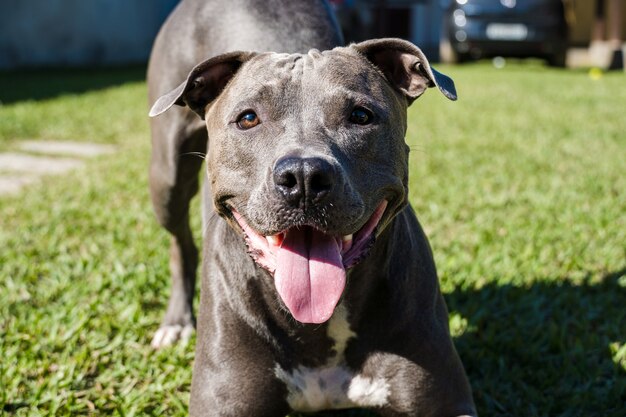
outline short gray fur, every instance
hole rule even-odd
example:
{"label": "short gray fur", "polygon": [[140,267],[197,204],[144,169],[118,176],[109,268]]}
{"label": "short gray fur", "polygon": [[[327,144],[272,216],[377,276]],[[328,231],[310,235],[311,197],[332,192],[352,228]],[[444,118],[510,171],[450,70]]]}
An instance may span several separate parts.
{"label": "short gray fur", "polygon": [[[193,324],[192,301],[197,257],[188,222],[189,201],[197,191],[200,159],[184,156],[189,152],[206,152],[203,267],[196,356],[191,390],[190,415],[195,416],[284,416],[291,411],[286,384],[275,373],[277,367],[288,372],[302,366],[312,368],[324,366],[335,353],[326,323],[319,325],[302,324],[291,318],[276,291],[271,274],[254,262],[231,209],[236,209],[256,232],[267,236],[298,225],[309,225],[335,237],[359,231],[382,200],[388,201],[371,252],[349,271],[341,305],[347,309],[349,327],[356,336],[348,340],[341,363],[354,374],[388,382],[390,394],[385,404],[373,409],[382,416],[445,416],[476,415],[468,382],[449,334],[447,310],[440,290],[429,244],[408,202],[408,147],[404,140],[407,123],[407,107],[429,87],[438,87],[449,99],[456,99],[453,81],[432,69],[418,47],[397,39],[376,40],[341,48],[341,37],[327,5],[321,2],[183,1],[164,26],[156,42],[149,69],[149,88],[153,142],[151,190],[157,218],[173,234],[171,256],[173,288],[163,326]],[[335,172],[335,184],[322,203],[301,207],[289,206],[275,189],[272,172],[278,160],[285,157],[323,159]],[[355,104],[371,108],[376,121],[366,126],[353,126],[346,122]],[[253,108],[263,122],[253,129],[241,130],[233,122],[242,111]],[[273,51],[281,53],[250,53],[254,51]]]}

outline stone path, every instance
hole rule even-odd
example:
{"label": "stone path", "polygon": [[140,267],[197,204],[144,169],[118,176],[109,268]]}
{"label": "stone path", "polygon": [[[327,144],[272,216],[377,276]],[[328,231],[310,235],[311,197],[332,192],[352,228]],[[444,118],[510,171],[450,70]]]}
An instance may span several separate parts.
{"label": "stone path", "polygon": [[79,142],[55,141],[20,141],[13,147],[18,150],[0,153],[0,198],[4,195],[14,195],[18,193],[26,186],[34,183],[44,175],[59,175],[82,166],[87,158],[111,153],[115,150],[112,145],[107,145]]}

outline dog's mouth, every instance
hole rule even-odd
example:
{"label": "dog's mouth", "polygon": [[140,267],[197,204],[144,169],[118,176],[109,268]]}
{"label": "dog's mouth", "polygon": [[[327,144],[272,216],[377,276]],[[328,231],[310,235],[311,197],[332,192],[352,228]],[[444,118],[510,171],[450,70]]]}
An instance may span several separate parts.
{"label": "dog's mouth", "polygon": [[300,226],[292,227],[274,235],[264,236],[255,231],[235,209],[230,210],[243,231],[250,255],[262,267],[267,270],[274,276],[275,286],[282,300],[295,319],[303,323],[323,323],[330,318],[343,293],[346,282],[346,269],[355,265],[367,256],[375,241],[377,227],[387,207],[387,201],[383,200],[377,207],[364,226],[353,234],[341,236],[333,236],[310,226]]}

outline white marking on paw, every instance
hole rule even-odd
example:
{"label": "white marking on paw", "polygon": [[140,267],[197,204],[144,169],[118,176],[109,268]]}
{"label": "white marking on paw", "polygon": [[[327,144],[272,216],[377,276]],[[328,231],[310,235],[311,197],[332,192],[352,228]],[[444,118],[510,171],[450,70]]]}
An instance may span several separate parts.
{"label": "white marking on paw", "polygon": [[166,325],[159,328],[152,339],[151,346],[155,349],[159,349],[173,344],[178,342],[185,346],[194,331],[194,327],[191,325]]}
{"label": "white marking on paw", "polygon": [[390,392],[389,384],[383,378],[369,378],[361,375],[357,375],[352,379],[346,396],[353,402],[361,406],[367,406],[374,407],[386,405]]}

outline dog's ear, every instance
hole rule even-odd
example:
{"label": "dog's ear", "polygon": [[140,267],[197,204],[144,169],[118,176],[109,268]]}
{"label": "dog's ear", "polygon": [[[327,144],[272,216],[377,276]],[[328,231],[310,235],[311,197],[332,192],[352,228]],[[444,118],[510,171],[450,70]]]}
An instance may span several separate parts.
{"label": "dog's ear", "polygon": [[149,113],[149,117],[154,117],[166,111],[175,104],[181,106],[186,105],[204,119],[206,108],[222,91],[235,74],[242,64],[257,54],[250,52],[232,52],[211,58],[197,65],[190,73],[186,81],[170,92],[160,97],[153,105]]}
{"label": "dog's ear", "polygon": [[456,100],[457,96],[454,82],[448,77],[432,68],[422,51],[410,42],[401,39],[391,38],[385,38],[366,41],[349,46],[359,52],[380,69],[390,83],[407,97],[409,105],[416,99],[423,94],[427,88],[436,86],[449,100]]}

